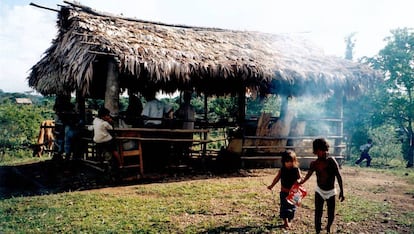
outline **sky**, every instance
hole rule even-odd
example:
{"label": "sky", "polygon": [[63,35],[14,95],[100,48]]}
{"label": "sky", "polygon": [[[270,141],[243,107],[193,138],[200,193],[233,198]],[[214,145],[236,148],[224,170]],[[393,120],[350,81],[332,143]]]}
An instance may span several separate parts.
{"label": "sky", "polygon": [[[346,47],[344,40],[348,35],[355,33],[356,44],[354,50],[354,58],[365,56],[375,56],[384,46],[384,38],[391,35],[390,30],[398,28],[414,27],[414,1],[410,0],[80,0],[79,2],[98,11],[139,19],[172,24],[181,24],[194,26],[266,32],[270,33],[297,34],[308,38],[329,55],[344,57]],[[57,16],[56,12],[38,8],[28,5],[32,2],[39,5],[58,10],[58,5],[65,5],[64,1],[54,0],[0,0],[0,90],[7,92],[29,92],[34,91],[27,85],[27,80],[31,67],[39,61],[57,34],[56,22]]]}

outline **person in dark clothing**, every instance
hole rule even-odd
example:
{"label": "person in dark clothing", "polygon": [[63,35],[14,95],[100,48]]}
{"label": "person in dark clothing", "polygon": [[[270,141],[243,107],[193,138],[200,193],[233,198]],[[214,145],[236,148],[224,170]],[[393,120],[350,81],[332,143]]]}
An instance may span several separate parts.
{"label": "person in dark clothing", "polygon": [[370,139],[368,139],[366,144],[360,146],[360,153],[361,151],[360,158],[354,163],[358,165],[359,164],[364,160],[366,159],[366,166],[369,167],[372,159],[370,155],[369,156],[369,151],[372,147],[372,140]]}
{"label": "person in dark clothing", "polygon": [[299,165],[295,152],[291,151],[285,151],[282,156],[282,166],[273,180],[272,184],[267,187],[270,191],[274,187],[279,180],[281,181],[280,200],[280,216],[283,220],[285,229],[290,229],[291,226],[290,223],[293,220],[296,209],[295,205],[289,203],[286,199],[292,186],[301,178],[300,172]]}
{"label": "person in dark clothing", "polygon": [[120,116],[122,121],[125,123],[121,124],[120,122],[120,125],[127,125],[127,126],[135,128],[142,127],[143,125],[142,119],[141,116],[143,108],[142,102],[138,96],[131,94],[129,97],[129,103],[127,109],[124,111],[120,112]]}

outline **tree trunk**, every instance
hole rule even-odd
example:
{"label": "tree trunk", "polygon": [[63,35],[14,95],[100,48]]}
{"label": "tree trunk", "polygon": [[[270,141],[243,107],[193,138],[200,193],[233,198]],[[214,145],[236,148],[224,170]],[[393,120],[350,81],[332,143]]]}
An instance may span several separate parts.
{"label": "tree trunk", "polygon": [[407,167],[413,167],[414,157],[414,135],[412,132],[410,135],[410,142],[407,158],[408,162],[407,163]]}
{"label": "tree trunk", "polygon": [[115,60],[112,59],[108,61],[107,76],[106,84],[105,97],[105,106],[111,113],[111,115],[117,117],[119,113],[119,88],[118,71],[117,66]]}

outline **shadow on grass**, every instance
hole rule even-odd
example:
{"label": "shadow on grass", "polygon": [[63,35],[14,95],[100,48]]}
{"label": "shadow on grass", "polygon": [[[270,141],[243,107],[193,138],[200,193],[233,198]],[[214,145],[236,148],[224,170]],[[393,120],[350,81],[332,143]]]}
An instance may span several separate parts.
{"label": "shadow on grass", "polygon": [[11,166],[0,166],[0,199],[24,196],[31,196],[60,193],[74,191],[81,191],[108,187],[112,187],[159,182],[165,183],[198,179],[207,179],[213,177],[234,177],[245,176],[247,174],[233,171],[227,171],[213,172],[205,168],[191,169],[184,169],[170,168],[162,172],[153,173],[146,173],[144,178],[133,177],[128,180],[115,180],[104,172],[93,169],[80,161],[75,160],[71,161],[59,160],[51,160],[37,162]]}

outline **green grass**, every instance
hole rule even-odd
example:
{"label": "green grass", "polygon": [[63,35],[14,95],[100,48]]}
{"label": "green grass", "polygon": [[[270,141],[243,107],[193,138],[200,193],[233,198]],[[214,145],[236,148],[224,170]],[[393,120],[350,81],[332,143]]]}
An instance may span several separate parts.
{"label": "green grass", "polygon": [[[217,183],[211,184],[204,181],[192,181],[184,183],[171,183],[136,186],[126,194],[94,192],[76,192],[51,195],[27,197],[18,197],[4,200],[0,202],[0,233],[51,233],[72,232],[79,233],[83,232],[106,233],[157,233],[191,232],[210,229],[222,225],[222,220],[232,225],[236,224],[245,225],[257,225],[262,220],[255,217],[255,212],[266,208],[265,204],[258,202],[260,194],[253,192],[242,192],[246,187],[258,185],[241,183]],[[184,227],[177,226],[175,219],[187,216],[191,221]],[[228,208],[235,211],[240,207],[249,207],[238,214],[225,217]],[[224,201],[222,212],[216,204]],[[220,216],[220,223],[210,217]]]}
{"label": "green grass", "polygon": [[388,203],[374,201],[366,199],[362,197],[350,195],[346,197],[346,205],[338,205],[337,213],[341,214],[341,219],[345,222],[362,222],[365,220],[374,218],[373,215],[382,214],[391,211],[391,207]]}
{"label": "green grass", "polygon": [[[0,233],[198,233],[202,232],[217,233],[223,232],[246,233],[281,232],[277,227],[279,220],[275,203],[278,207],[278,192],[271,193],[264,188],[263,178],[258,177],[236,177],[232,178],[205,179],[174,182],[145,184],[79,192],[70,192],[50,195],[19,197],[4,199],[0,201]],[[346,201],[343,205],[338,203],[337,212],[345,223],[354,222],[363,224],[365,220],[370,219],[382,218],[381,214],[393,212],[390,204],[382,201],[374,201],[351,194],[346,194]],[[311,218],[301,221],[306,223],[309,227],[313,228],[313,194],[309,194],[300,208],[309,212]],[[399,215],[398,223],[411,225],[414,218],[414,211]],[[407,177],[405,170],[392,172],[387,170],[380,173],[389,173],[412,181],[412,169]]]}
{"label": "green grass", "polygon": [[[0,152],[0,166],[11,165],[15,165],[21,163],[27,163],[34,162],[44,159],[42,158],[32,157],[32,152],[29,150],[24,150],[21,149],[17,150],[11,150],[13,151],[5,150],[4,152]],[[46,156],[43,158],[47,158]]]}

